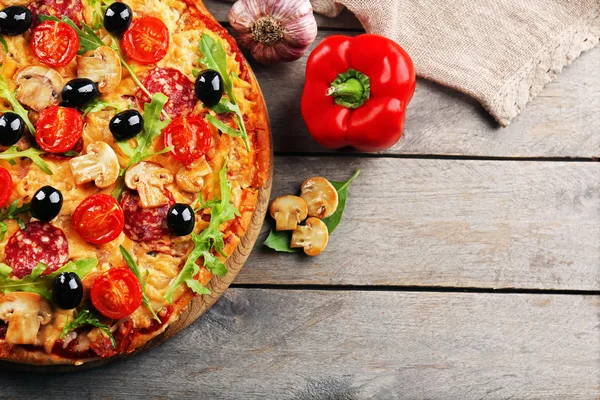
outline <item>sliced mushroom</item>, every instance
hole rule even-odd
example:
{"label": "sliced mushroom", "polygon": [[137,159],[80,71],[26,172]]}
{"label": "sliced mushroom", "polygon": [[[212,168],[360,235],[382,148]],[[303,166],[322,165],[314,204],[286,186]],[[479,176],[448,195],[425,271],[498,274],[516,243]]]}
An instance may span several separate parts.
{"label": "sliced mushroom", "polygon": [[293,232],[291,242],[291,248],[304,248],[305,255],[314,256],[319,255],[325,248],[328,242],[328,229],[324,222],[317,218],[311,217],[306,220],[305,226],[298,226]]}
{"label": "sliced mushroom", "polygon": [[121,81],[122,73],[122,69],[119,57],[113,49],[107,46],[101,46],[101,47],[77,57],[77,73],[78,77],[91,79],[92,81],[97,82],[99,91],[103,94],[107,94],[116,90]]}
{"label": "sliced mushroom", "polygon": [[308,206],[308,214],[310,217],[314,217],[322,219],[331,216],[336,210],[338,206],[338,195],[337,191],[327,179],[320,177],[313,177],[306,180],[301,187],[301,197],[304,199]]}
{"label": "sliced mushroom", "polygon": [[50,305],[47,300],[35,293],[19,292],[15,292],[6,295],[0,298],[0,319],[4,320],[8,325],[5,339],[5,343],[25,345],[36,345],[38,341],[37,336],[41,325],[45,325],[50,322],[52,314],[52,310]]}
{"label": "sliced mushroom", "polygon": [[127,171],[125,178],[125,182],[128,188],[133,190],[137,190],[140,197],[140,203],[143,208],[153,208],[161,206],[168,203],[169,199],[164,192],[164,186],[173,182],[173,174],[168,170],[154,163],[146,162],[140,162]]}
{"label": "sliced mushroom", "polygon": [[14,77],[17,87],[17,98],[19,102],[36,111],[40,112],[51,105],[57,105],[59,102],[60,94],[64,85],[63,79],[59,73],[52,69],[44,66],[28,66],[18,70]]}
{"label": "sliced mushroom", "polygon": [[276,230],[279,231],[291,230],[296,229],[297,225],[305,219],[306,219],[308,210],[306,202],[301,197],[288,195],[276,198],[271,205],[270,209],[270,213],[276,222]]}
{"label": "sliced mushroom", "polygon": [[197,193],[201,190],[204,184],[204,180],[203,177],[211,173],[212,169],[204,156],[188,167],[184,166],[179,169],[176,175],[176,181],[179,187],[186,192]]}
{"label": "sliced mushroom", "polygon": [[70,167],[76,184],[81,185],[89,182],[94,181],[98,188],[106,188],[115,183],[118,178],[120,167],[117,155],[108,143],[98,141],[88,145],[86,149],[86,154],[81,156],[76,157],[70,160]]}

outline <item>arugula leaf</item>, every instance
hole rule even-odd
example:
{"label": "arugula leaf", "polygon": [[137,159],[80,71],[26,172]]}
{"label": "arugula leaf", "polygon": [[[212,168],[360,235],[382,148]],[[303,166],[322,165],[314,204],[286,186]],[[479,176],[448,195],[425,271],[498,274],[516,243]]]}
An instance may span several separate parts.
{"label": "arugula leaf", "polygon": [[30,207],[30,203],[24,203],[20,208],[18,205],[21,200],[15,200],[8,208],[4,209],[0,209],[0,243],[4,240],[6,232],[9,230],[4,220],[11,219],[15,219],[19,225],[21,229],[25,229],[24,223],[18,215],[19,214],[29,211]]}
{"label": "arugula leaf", "polygon": [[43,271],[47,268],[44,264],[40,263],[33,269],[31,274],[21,279],[8,278],[13,269],[4,264],[0,264],[0,293],[21,292],[31,292],[36,293],[49,300],[52,300],[52,283],[55,277],[63,272],[74,272],[81,278],[85,277],[99,262],[93,258],[86,258],[75,261],[71,261],[56,271],[48,275],[42,276]]}
{"label": "arugula leaf", "polygon": [[128,142],[123,142],[119,143],[119,147],[131,158],[127,167],[120,176],[119,181],[112,195],[118,200],[122,197],[124,186],[123,178],[127,170],[132,166],[145,159],[154,155],[151,149],[154,139],[159,136],[162,130],[169,124],[170,120],[161,121],[161,113],[165,104],[168,102],[168,97],[159,92],[153,95],[150,102],[144,104],[143,118],[144,122],[144,129],[137,137],[137,147],[133,148]]}
{"label": "arugula leaf", "polygon": [[0,153],[0,160],[11,160],[24,157],[31,159],[33,163],[39,167],[42,171],[49,175],[53,175],[52,171],[45,161],[41,159],[40,155],[45,154],[42,150],[36,149],[32,147],[28,149],[20,152],[16,146],[12,146],[3,152]]}
{"label": "arugula leaf", "polygon": [[120,244],[120,250],[129,268],[134,274],[140,282],[142,289],[142,302],[146,308],[150,311],[154,319],[161,323],[160,319],[157,315],[151,306],[150,301],[146,293],[146,281],[142,279],[141,273],[139,268],[135,261],[129,252]]}
{"label": "arugula leaf", "polygon": [[49,20],[59,22],[63,22],[73,28],[78,35],[80,44],[78,54],[81,55],[89,51],[97,49],[99,47],[107,45],[96,35],[94,30],[83,21],[79,21],[82,27],[81,29],[70,19],[66,16],[63,15],[61,19],[54,16],[46,15],[39,15],[38,18],[41,22]]}
{"label": "arugula leaf", "polygon": [[88,0],[88,4],[93,8],[92,25],[94,29],[99,29],[103,27],[104,23],[104,14],[109,5],[113,3],[113,0]]}
{"label": "arugula leaf", "polygon": [[338,206],[336,210],[330,217],[323,219],[323,221],[326,225],[328,229],[329,234],[333,233],[341,221],[343,213],[345,209],[347,198],[347,193],[349,185],[359,176],[361,170],[357,170],[353,176],[349,180],[344,182],[340,182],[330,181],[330,182],[335,188],[338,193]]}
{"label": "arugula leaf", "polygon": [[11,105],[13,109],[13,112],[20,116],[23,120],[28,128],[30,133],[35,136],[35,128],[28,116],[28,113],[19,102],[16,97],[14,92],[10,90],[1,73],[0,74],[0,96],[8,101]]}
{"label": "arugula leaf", "polygon": [[207,267],[214,275],[223,276],[228,272],[226,265],[214,254],[217,253],[225,256],[223,251],[225,244],[223,239],[224,235],[219,229],[220,225],[227,221],[234,219],[240,213],[231,202],[231,188],[227,179],[227,159],[219,174],[221,195],[219,201],[212,201],[205,203],[211,211],[211,219],[208,227],[198,234],[193,234],[192,239],[194,244],[194,248],[188,257],[185,264],[177,277],[172,283],[163,297],[172,304],[172,296],[180,285],[184,283],[194,292],[200,294],[207,294],[207,289],[203,287],[200,283],[192,283],[192,281],[196,282],[194,278],[201,269],[195,262],[201,257],[203,258],[203,265]]}
{"label": "arugula leaf", "polygon": [[206,120],[211,124],[217,128],[217,129],[230,136],[235,137],[242,137],[243,133],[232,128],[227,125],[221,121],[209,114],[206,115]]}
{"label": "arugula leaf", "polygon": [[79,313],[76,311],[73,312],[73,319],[67,322],[64,327],[60,336],[61,339],[65,337],[68,333],[82,326],[91,325],[100,329],[103,333],[107,335],[110,340],[113,347],[116,348],[117,344],[115,339],[110,329],[107,325],[103,324],[99,321],[98,317],[88,309],[82,309]]}
{"label": "arugula leaf", "polygon": [[278,252],[296,253],[300,249],[292,248],[290,246],[292,235],[292,231],[277,231],[272,229],[264,242],[264,245]]}
{"label": "arugula leaf", "polygon": [[2,45],[6,53],[9,53],[9,50],[8,45],[4,37],[0,36],[0,42]]}
{"label": "arugula leaf", "polygon": [[[234,119],[240,131],[236,131],[229,127],[224,130],[225,125],[213,117],[212,119],[207,118],[208,121],[224,133],[236,137],[242,137],[248,151],[250,150],[250,145],[243,117],[233,90],[232,74],[227,71],[227,55],[221,41],[217,41],[211,36],[207,34],[203,34],[199,46],[203,56],[199,61],[203,65],[218,72],[222,76],[224,91],[229,99],[222,100],[219,104],[212,108],[216,113],[230,112],[234,114]],[[219,126],[215,125],[216,120],[221,124]]]}
{"label": "arugula leaf", "polygon": [[[340,182],[330,181],[338,193],[338,206],[335,212],[330,217],[323,219],[323,221],[327,227],[329,235],[331,235],[341,221],[347,200],[347,191],[350,184],[359,176],[361,170],[357,170],[353,176],[348,181]],[[264,245],[273,250],[280,252],[294,253],[299,250],[290,247],[292,231],[277,231],[273,228],[264,242]]]}
{"label": "arugula leaf", "polygon": [[85,117],[88,113],[91,113],[101,111],[107,108],[113,108],[117,111],[119,106],[117,104],[108,102],[103,100],[95,99],[86,105],[86,106],[83,110],[83,115],[81,116]]}

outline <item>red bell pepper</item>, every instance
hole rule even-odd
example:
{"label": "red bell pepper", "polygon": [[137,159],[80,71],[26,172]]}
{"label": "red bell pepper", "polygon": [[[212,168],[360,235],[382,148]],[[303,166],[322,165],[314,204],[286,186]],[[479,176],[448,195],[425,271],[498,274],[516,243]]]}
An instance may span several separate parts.
{"label": "red bell pepper", "polygon": [[394,41],[378,35],[366,34],[355,37],[331,36],[322,41],[309,57],[306,72],[306,81],[301,106],[304,119],[313,138],[322,145],[329,148],[341,148],[347,146],[352,146],[361,151],[377,151],[386,149],[394,145],[402,136],[405,118],[405,110],[415,91],[415,70],[410,56]]}

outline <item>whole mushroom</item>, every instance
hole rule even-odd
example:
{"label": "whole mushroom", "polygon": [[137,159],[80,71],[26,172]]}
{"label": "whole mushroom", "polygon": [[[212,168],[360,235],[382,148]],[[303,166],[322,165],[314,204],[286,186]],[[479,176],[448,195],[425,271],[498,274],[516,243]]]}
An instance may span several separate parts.
{"label": "whole mushroom", "polygon": [[24,345],[34,345],[38,344],[38,332],[41,326],[49,323],[52,316],[52,310],[48,301],[38,294],[25,292],[14,292],[0,297],[0,319],[4,321],[8,324],[6,335],[4,339],[6,343]]}
{"label": "whole mushroom", "polygon": [[315,256],[320,254],[325,248],[328,242],[328,229],[324,222],[317,218],[311,217],[306,220],[305,226],[298,226],[293,232],[290,246],[293,248],[303,248],[305,253],[310,256]]}
{"label": "whole mushroom", "polygon": [[274,200],[270,208],[270,213],[276,222],[276,230],[279,231],[291,230],[296,229],[297,225],[307,217],[308,210],[306,202],[301,197],[288,195],[279,197]]}
{"label": "whole mushroom", "polygon": [[128,188],[133,190],[137,190],[140,197],[140,203],[143,208],[155,208],[169,203],[169,199],[166,195],[164,191],[165,186],[173,182],[174,178],[171,172],[157,164],[149,162],[140,162],[128,170],[125,176],[125,183]]}
{"label": "whole mushroom", "polygon": [[339,200],[337,191],[327,179],[320,177],[313,177],[306,180],[301,187],[301,196],[305,201],[308,207],[308,214],[310,217],[314,217],[322,219],[331,216],[337,209]]}
{"label": "whole mushroom", "polygon": [[86,154],[75,158],[71,159],[69,164],[76,184],[79,185],[93,181],[98,188],[106,188],[115,183],[118,178],[120,168],[118,158],[111,146],[101,140],[88,145],[86,149]]}

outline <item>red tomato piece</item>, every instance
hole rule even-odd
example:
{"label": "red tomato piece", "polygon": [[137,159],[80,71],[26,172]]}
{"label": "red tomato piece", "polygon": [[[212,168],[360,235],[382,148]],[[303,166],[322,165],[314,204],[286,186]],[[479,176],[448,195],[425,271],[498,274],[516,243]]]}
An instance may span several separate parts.
{"label": "red tomato piece", "polygon": [[8,201],[12,192],[13,188],[13,182],[9,171],[1,167],[0,168],[0,208],[4,206]]}
{"label": "red tomato piece", "polygon": [[76,109],[54,106],[50,106],[42,111],[39,116],[36,126],[36,140],[42,150],[51,153],[64,153],[74,148],[82,136],[84,122],[80,113]]}
{"label": "red tomato piece", "polygon": [[65,23],[47,20],[43,22],[34,28],[31,38],[31,48],[36,59],[42,63],[52,67],[59,67],[64,66],[70,63],[76,55],[79,49],[79,38],[74,29]]}
{"label": "red tomato piece", "polygon": [[154,17],[144,16],[133,21],[131,25],[123,35],[122,42],[122,47],[127,56],[143,64],[151,64],[160,61],[167,53],[170,40],[168,28],[160,19]]}
{"label": "red tomato piece", "polygon": [[130,315],[135,312],[142,302],[142,288],[140,283],[132,271],[124,267],[113,268],[97,278],[92,285],[91,290],[91,298],[93,306],[103,315],[112,319],[121,319]]}
{"label": "red tomato piece", "polygon": [[173,146],[174,148],[170,153],[174,158],[187,165],[189,165],[207,153],[210,147],[211,141],[211,132],[208,123],[202,118],[198,116],[192,116],[190,117],[180,117],[173,120],[164,130],[164,143],[165,147]]}
{"label": "red tomato piece", "polygon": [[[164,108],[165,112],[171,117],[187,115],[193,111],[197,100],[195,95],[194,84],[188,77],[176,69],[155,67],[144,77],[143,84],[152,95],[159,92],[165,94],[169,99]],[[136,97],[142,108],[145,103],[152,101],[145,92],[140,89],[136,93]]]}
{"label": "red tomato piece", "polygon": [[124,214],[118,202],[111,196],[104,194],[95,194],[84,199],[75,210],[72,217],[72,222],[75,229],[80,236],[86,241],[93,244],[99,245],[108,243],[114,240],[120,235],[124,228]]}
{"label": "red tomato piece", "polygon": [[79,27],[81,27],[81,20],[83,20],[83,6],[81,0],[36,0],[28,5],[28,7],[31,11],[33,16],[34,25],[38,24],[38,15],[48,15],[60,18],[64,16],[68,17],[71,20]]}

